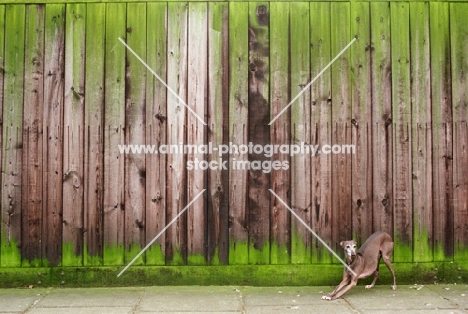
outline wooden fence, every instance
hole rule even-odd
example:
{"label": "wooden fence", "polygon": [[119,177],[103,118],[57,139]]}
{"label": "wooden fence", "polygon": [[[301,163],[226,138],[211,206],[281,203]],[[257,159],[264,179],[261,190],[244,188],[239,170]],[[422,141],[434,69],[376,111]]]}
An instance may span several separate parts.
{"label": "wooden fence", "polygon": [[[468,256],[468,26],[466,22],[467,2],[144,2],[15,4],[0,5],[0,36],[1,180],[0,267],[63,265],[68,266],[125,265],[204,189],[203,195],[137,260],[136,265],[182,265],[326,263],[337,262],[268,189],[272,189],[336,251],[341,240],[353,237],[361,242],[375,230],[390,232],[396,241],[394,258],[396,262],[465,260]],[[145,154],[121,153],[119,145],[201,145],[211,143],[213,148],[249,144],[264,145],[355,145],[355,154],[286,154],[224,153],[219,161],[219,151],[206,152]],[[273,124],[268,124],[354,37],[358,39]],[[123,45],[121,38],[207,124],[206,126],[190,111]],[[226,162],[226,167],[195,171],[187,167],[193,160]],[[259,167],[268,165],[268,161],[277,161],[277,169],[262,171]],[[253,169],[241,169],[239,165],[247,161]]]}

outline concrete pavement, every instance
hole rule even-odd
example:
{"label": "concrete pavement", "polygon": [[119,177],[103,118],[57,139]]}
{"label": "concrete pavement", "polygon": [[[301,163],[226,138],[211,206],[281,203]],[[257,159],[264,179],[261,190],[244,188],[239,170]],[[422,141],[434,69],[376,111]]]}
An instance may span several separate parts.
{"label": "concrete pavement", "polygon": [[360,285],[351,290],[343,299],[332,301],[320,300],[323,294],[331,291],[333,287],[245,287],[223,286],[176,286],[109,288],[48,288],[0,289],[0,313],[56,314],[69,313],[110,313],[114,314],[127,313],[221,313],[247,313],[251,314],[268,313],[387,313],[468,313],[468,284],[452,285],[441,285],[399,285],[397,291],[392,291],[389,286],[377,286],[370,290],[365,290],[364,285]]}

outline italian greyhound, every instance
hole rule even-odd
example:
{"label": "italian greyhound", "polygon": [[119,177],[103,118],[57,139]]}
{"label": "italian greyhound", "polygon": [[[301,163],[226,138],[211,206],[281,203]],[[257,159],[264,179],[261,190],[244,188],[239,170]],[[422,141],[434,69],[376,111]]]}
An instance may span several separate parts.
{"label": "italian greyhound", "polygon": [[396,291],[396,281],[394,271],[390,261],[390,257],[393,251],[394,243],[390,235],[384,232],[374,232],[356,252],[356,242],[352,240],[339,242],[343,248],[345,253],[347,265],[355,272],[355,275],[345,267],[342,282],[328,295],[321,298],[329,301],[339,298],[357,284],[358,279],[365,278],[374,273],[374,278],[371,284],[365,286],[366,290],[372,288],[375,284],[379,276],[379,266],[380,258],[382,258],[387,267],[390,271],[393,277],[393,284],[392,289]]}

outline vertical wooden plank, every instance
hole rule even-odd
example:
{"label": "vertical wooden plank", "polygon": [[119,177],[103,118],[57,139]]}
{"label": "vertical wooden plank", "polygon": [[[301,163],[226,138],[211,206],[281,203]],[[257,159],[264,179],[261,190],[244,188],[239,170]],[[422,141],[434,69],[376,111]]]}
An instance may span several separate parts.
{"label": "vertical wooden plank", "polygon": [[[332,214],[331,218],[332,232],[332,244],[336,251],[340,249],[339,243],[343,240],[352,238],[351,191],[351,156],[347,154],[341,153],[331,155],[332,183],[333,188],[332,195]],[[337,145],[347,145],[351,143],[351,131],[349,122],[351,117],[350,88],[349,75],[349,59],[350,53],[348,49],[335,62],[331,68],[332,90],[331,96],[332,114],[332,142],[328,144]],[[350,7],[349,3],[331,3],[330,7],[331,21],[331,55],[335,56],[350,42],[352,38],[349,27],[350,23]]]}
{"label": "vertical wooden plank", "polygon": [[[332,227],[331,223],[332,207],[332,193],[333,189],[331,179],[331,156],[326,154],[322,154],[311,157],[311,171],[312,181],[310,193],[312,197],[311,204],[311,227],[330,247],[332,244]],[[311,100],[310,141],[311,145],[321,145],[331,143],[331,102],[332,98],[331,89],[331,72],[329,68],[317,80],[311,87]],[[311,46],[311,79],[317,76],[328,63],[332,60],[331,49],[331,39],[329,35],[331,30],[330,3],[310,2],[310,8]],[[328,263],[332,261],[332,256],[328,251],[315,237],[312,241],[312,262],[317,263]]]}
{"label": "vertical wooden plank", "polygon": [[[168,3],[168,30],[167,53],[168,57],[167,74],[167,83],[183,100],[187,102],[187,63],[188,3]],[[186,206],[186,159],[184,154],[169,154],[167,162],[168,169],[167,188],[167,206],[166,221],[169,222]],[[174,265],[180,265],[186,263],[187,251],[187,215],[185,213],[166,231],[166,263]],[[174,95],[168,94],[167,106],[168,118],[168,135],[167,133],[168,144],[177,145],[186,141],[186,118],[187,110],[184,105],[180,103]]]}
{"label": "vertical wooden plank", "polygon": [[[229,23],[228,3],[210,2],[208,9],[208,119],[208,142],[213,144],[213,148],[222,145],[228,145],[229,141],[228,135],[229,111],[228,77],[229,73],[228,46],[229,35],[228,31]],[[208,183],[208,213],[207,217],[208,229],[208,261],[212,264],[228,264],[229,250],[229,194],[229,172],[227,168],[228,155],[215,153],[208,156],[209,160],[218,162],[217,170],[209,170]]]}
{"label": "vertical wooden plank", "polygon": [[455,260],[460,261],[466,261],[468,257],[468,252],[467,248],[468,242],[468,169],[466,166],[468,163],[468,130],[467,126],[468,108],[468,104],[467,100],[468,96],[466,74],[468,71],[468,56],[465,54],[468,49],[468,27],[465,13],[467,9],[467,3],[452,3],[450,6],[450,19],[452,82],[452,104],[454,127],[454,135],[453,170],[454,176],[453,180],[454,192],[454,219],[455,223],[454,228],[454,252]]}
{"label": "vertical wooden plank", "polygon": [[[146,243],[148,243],[166,226],[166,156],[160,154],[147,156],[146,165],[147,169],[146,176]],[[167,3],[148,3],[147,8],[147,64],[166,82],[167,49],[166,45]],[[167,90],[165,86],[150,73],[147,73],[147,85],[146,96],[147,100],[146,121],[146,144],[151,145],[166,144],[167,129]],[[158,239],[146,252],[146,265],[165,265],[165,260],[164,251],[165,235],[161,235]]]}
{"label": "vertical wooden plank", "polygon": [[123,2],[118,4],[106,4],[106,16],[105,77],[104,136],[104,213],[103,221],[104,227],[104,246],[103,257],[105,265],[120,265],[124,263],[124,211],[125,207],[124,192],[124,155],[119,152],[118,145],[124,144],[123,131],[125,120],[125,62],[126,48],[119,42],[118,37],[124,38],[126,29],[126,6]]}
{"label": "vertical wooden plank", "polygon": [[22,202],[23,206],[22,231],[22,252],[23,266],[41,266],[42,251],[41,253],[42,227],[43,165],[42,155],[43,143],[42,133],[43,129],[44,72],[44,41],[45,5],[27,5],[26,10],[25,57],[24,105],[23,148],[23,167]]}
{"label": "vertical wooden plank", "polygon": [[395,244],[394,253],[394,260],[401,262],[409,262],[413,261],[412,252],[413,232],[412,228],[413,224],[412,217],[412,195],[411,140],[411,102],[410,51],[410,28],[409,3],[397,3],[395,2],[391,4],[391,34],[399,34],[392,37],[391,45],[392,59],[392,106],[394,126],[394,136],[393,145],[394,149],[393,162],[393,167],[394,171],[393,175],[394,219],[394,235],[393,239]]}
{"label": "vertical wooden plank", "polygon": [[[290,68],[291,76],[290,81],[291,97],[295,97],[311,80],[310,73],[311,68],[310,53],[311,48],[310,39],[310,4],[305,2],[290,4]],[[311,156],[307,154],[299,154],[291,157],[291,206],[301,218],[305,222],[311,226],[312,201],[311,194]],[[310,131],[311,113],[310,107],[311,99],[310,89],[303,93],[301,97],[291,106],[291,135],[293,144],[307,143],[311,143]],[[291,217],[291,263],[309,264],[311,261],[312,235],[296,218]]]}
{"label": "vertical wooden plank", "polygon": [[65,84],[63,158],[63,231],[62,264],[66,266],[82,266],[83,247],[84,187],[83,183],[84,175],[83,171],[84,153],[84,130],[85,58],[86,4],[68,4],[66,8],[65,59]]}
{"label": "vertical wooden plank", "polygon": [[370,12],[369,3],[361,2],[353,2],[351,5],[351,36],[355,36],[357,40],[350,48],[351,101],[352,105],[351,119],[352,135],[352,144],[355,145],[356,152],[352,156],[352,228],[353,238],[359,243],[363,243],[367,237],[372,234],[372,165],[373,161],[372,157],[370,144],[372,140],[370,129],[372,125],[372,109],[371,90],[365,82],[370,82],[371,78],[371,49],[370,26]]}
{"label": "vertical wooden plank", "polygon": [[[125,248],[125,261],[128,262],[134,258],[146,244],[145,241],[145,208],[146,172],[146,155],[137,153],[126,155],[125,163],[125,234],[124,238]],[[131,145],[145,143],[146,87],[146,79],[147,71],[143,64],[132,54],[127,51],[126,59],[125,108],[125,141],[127,145]],[[127,30],[126,43],[144,60],[146,60],[146,3],[129,3],[127,6]],[[143,255],[134,263],[137,265],[143,263]]]}
{"label": "vertical wooden plank", "polygon": [[[207,105],[208,79],[207,68],[208,58],[208,27],[208,8],[207,3],[197,3],[189,2],[188,43],[188,95],[189,105],[192,109],[201,119],[205,121]],[[207,254],[205,237],[207,230],[207,213],[205,203],[206,196],[199,197],[192,205],[188,213],[188,265],[202,265],[206,263]],[[187,144],[199,147],[205,144],[206,128],[198,118],[193,113],[189,113],[187,117]],[[207,171],[201,164],[199,169],[188,170],[187,175],[187,200],[190,201],[206,187],[206,179]],[[187,160],[193,160],[206,161],[207,156],[200,151],[192,152],[187,155]]]}
{"label": "vertical wooden plank", "polygon": [[[269,62],[270,47],[269,40],[270,13],[268,3],[249,2],[249,84],[248,139],[255,145],[267,145],[270,141],[270,132],[268,124],[270,119],[269,102],[269,73],[270,69]],[[267,158],[262,155],[249,154],[249,160],[250,164],[248,184],[249,238],[249,263],[258,264],[269,263],[270,255],[270,214],[269,210],[270,206],[270,174],[252,168],[252,162],[263,163]]]}
{"label": "vertical wooden plank", "polygon": [[[270,62],[271,84],[270,92],[271,108],[271,116],[275,117],[289,102],[290,97],[289,92],[290,76],[289,69],[289,50],[290,46],[289,39],[290,20],[289,3],[283,2],[272,2],[270,8],[270,18],[273,22],[270,27]],[[271,251],[270,264],[286,264],[290,263],[291,237],[290,214],[288,209],[274,196],[270,194],[270,201],[271,205],[270,214],[270,233]],[[272,166],[278,162],[279,165],[263,171],[271,171],[271,187],[290,207],[291,201],[290,195],[291,190],[290,157],[288,154],[280,153],[275,153],[270,160]],[[291,128],[290,123],[291,115],[291,111],[287,110],[271,125],[270,130],[271,144],[276,145],[291,144]],[[284,169],[283,165],[287,165],[287,169]],[[301,181],[307,178],[300,178]]]}
{"label": "vertical wooden plank", "polygon": [[104,101],[105,25],[105,4],[88,4],[86,15],[86,78],[85,93],[86,97],[85,112],[85,149],[84,172],[85,181],[84,204],[84,224],[85,228],[84,239],[84,264],[89,266],[96,265],[102,265],[103,251],[103,205],[104,189],[103,180],[104,162],[103,158],[104,147],[103,141],[104,129],[103,121]]}
{"label": "vertical wooden plank", "polygon": [[410,45],[411,56],[410,60],[411,68],[411,114],[412,170],[413,177],[412,184],[413,230],[413,261],[418,262],[425,262],[432,261],[433,256],[432,251],[433,244],[432,227],[432,143],[431,135],[432,130],[429,123],[431,121],[430,56],[429,27],[429,3],[410,3],[410,35],[411,41]]}
{"label": "vertical wooden plank", "polygon": [[372,73],[371,77],[372,101],[372,154],[374,162],[372,166],[373,178],[373,231],[383,231],[393,235],[393,224],[392,161],[392,102],[391,94],[392,90],[391,71],[391,51],[390,28],[390,12],[389,3],[381,2],[370,2],[371,14],[371,55]]}
{"label": "vertical wooden plank", "polygon": [[[4,65],[5,49],[4,51],[5,43],[5,7],[3,4],[0,8],[0,65],[3,69]],[[5,74],[3,70],[0,73],[0,112],[4,113],[3,112],[4,102],[4,78]],[[2,256],[1,258],[3,252],[1,242],[3,238],[2,235],[5,229],[5,227],[2,222],[3,216],[0,208],[0,264]],[[3,147],[3,127],[0,127],[0,147]],[[0,149],[0,165],[3,165],[3,149]],[[0,125],[3,126],[3,115],[1,115],[0,120]],[[0,196],[2,192],[2,187],[0,185]],[[1,177],[1,172],[0,175],[0,180],[2,180]]]}
{"label": "vertical wooden plank", "polygon": [[431,52],[431,79],[432,101],[433,148],[433,197],[434,241],[434,260],[438,261],[449,260],[453,257],[454,241],[453,215],[454,211],[453,202],[453,172],[452,123],[452,114],[450,57],[449,8],[448,3],[439,2],[430,4],[430,30]]}
{"label": "vertical wooden plank", "polygon": [[45,127],[43,135],[44,184],[43,209],[43,237],[42,241],[43,257],[52,265],[60,264],[62,252],[62,231],[63,227],[62,214],[63,185],[62,181],[63,173],[63,123],[65,58],[64,54],[65,38],[65,6],[61,4],[49,4],[46,8],[45,36],[44,97],[44,116],[43,123]]}
{"label": "vertical wooden plank", "polygon": [[23,106],[24,63],[25,25],[25,5],[7,5],[5,9],[5,50],[4,75],[3,132],[2,147],[1,212],[1,220],[2,228],[1,241],[2,253],[0,263],[1,267],[13,267],[21,265],[20,249],[21,245],[21,226],[22,204],[21,188],[22,184],[22,152]]}
{"label": "vertical wooden plank", "polygon": [[[249,11],[247,2],[229,2],[229,63],[230,67],[229,74],[229,142],[237,146],[242,145],[246,145],[248,141],[247,134],[249,105],[248,88],[249,63],[248,56],[248,36],[249,32],[248,23],[248,13]],[[248,177],[248,172],[246,168],[240,169],[235,165],[248,161],[247,155],[234,150],[229,155],[229,180],[230,184],[229,195],[229,219],[230,223],[229,264],[248,264],[248,189],[247,185]]]}

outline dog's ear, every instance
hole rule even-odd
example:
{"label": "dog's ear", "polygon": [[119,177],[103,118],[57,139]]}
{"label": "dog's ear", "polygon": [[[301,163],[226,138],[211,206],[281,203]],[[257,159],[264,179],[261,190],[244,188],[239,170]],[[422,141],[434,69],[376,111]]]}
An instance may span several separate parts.
{"label": "dog's ear", "polygon": [[341,241],[340,244],[340,246],[344,247],[343,246],[343,242],[345,241]]}

